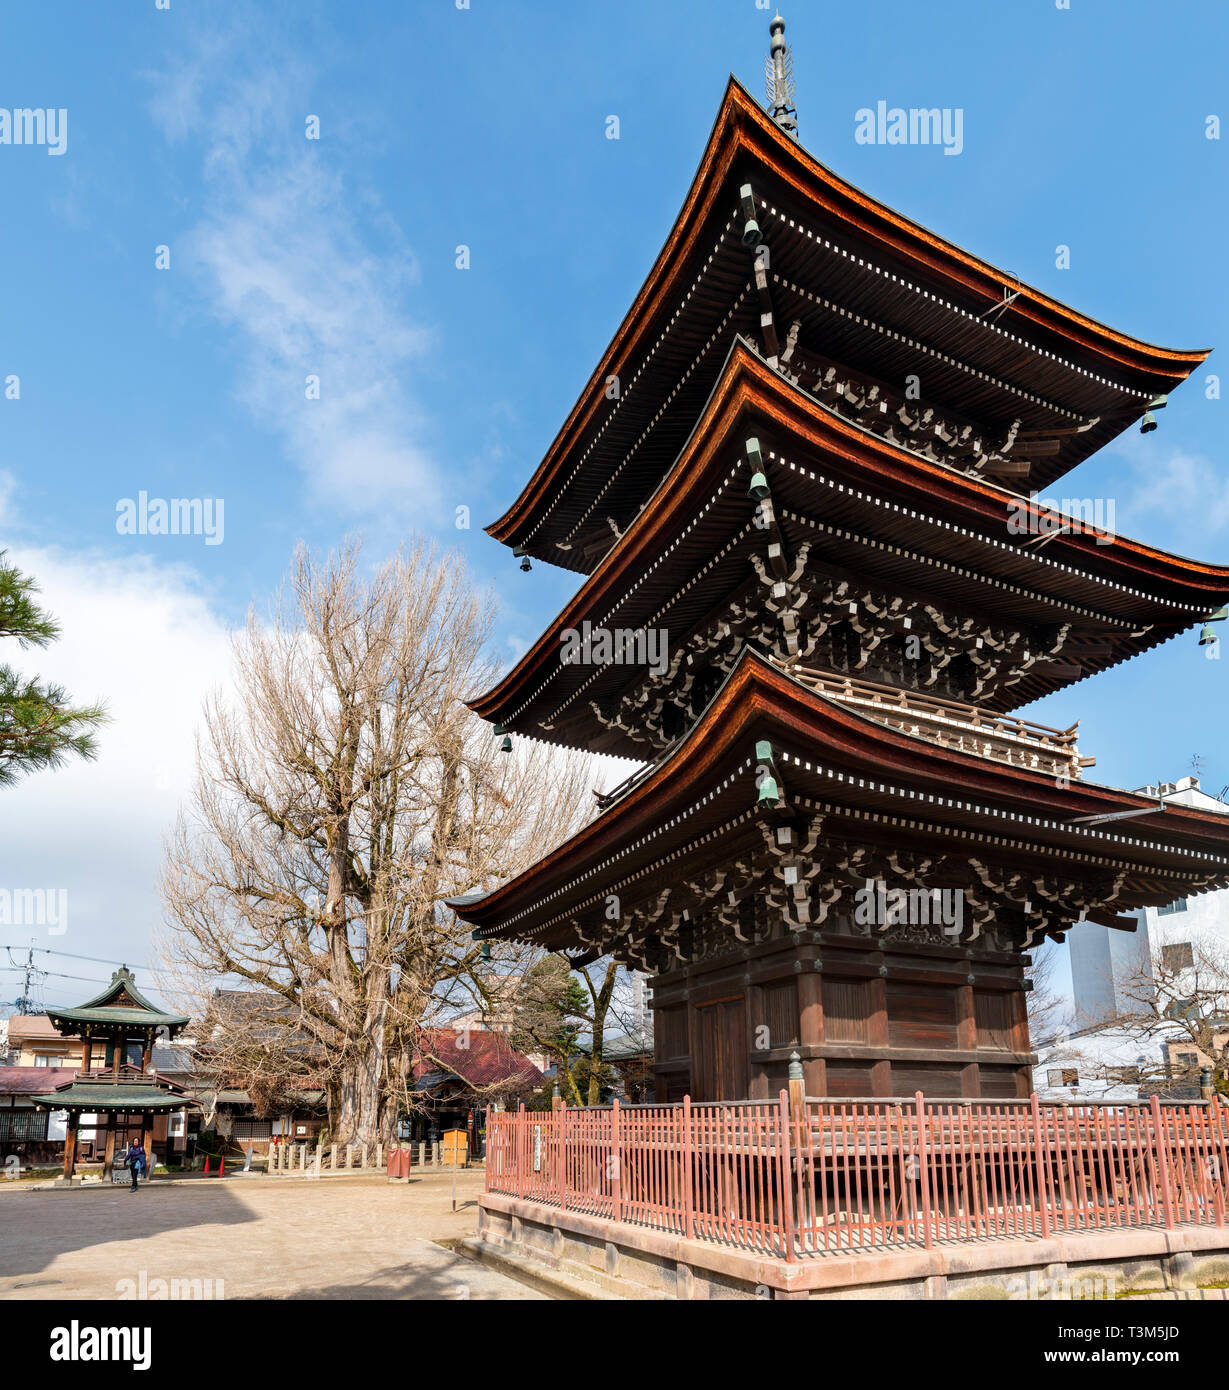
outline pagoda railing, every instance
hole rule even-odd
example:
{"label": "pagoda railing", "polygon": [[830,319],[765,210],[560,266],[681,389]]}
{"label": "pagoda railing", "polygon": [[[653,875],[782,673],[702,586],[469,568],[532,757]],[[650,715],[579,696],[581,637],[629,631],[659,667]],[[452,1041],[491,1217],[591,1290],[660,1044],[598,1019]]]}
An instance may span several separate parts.
{"label": "pagoda railing", "polygon": [[74,1074],[74,1081],[94,1083],[95,1084],[113,1082],[126,1085],[136,1085],[147,1084],[154,1087],[158,1086],[158,1078],[154,1072],[144,1072],[140,1068],[124,1065],[116,1072],[109,1067],[97,1067],[89,1069],[78,1069]]}
{"label": "pagoda railing", "polygon": [[786,1259],[921,1247],[952,1240],[1023,1239],[1141,1227],[1171,1230],[1182,1224],[1225,1225],[1229,1194],[1229,1107],[1220,1101],[1061,1103],[973,1100],[809,1100],[792,1108],[784,1090],[777,1101],[562,1109],[550,1112],[487,1112],[486,1190],[544,1206]]}
{"label": "pagoda railing", "polygon": [[792,676],[811,689],[843,704],[860,709],[879,722],[948,747],[985,756],[1009,764],[1055,774],[1063,771],[1072,778],[1078,777],[1082,768],[1095,764],[1095,759],[1081,757],[1077,748],[1078,722],[1064,731],[1010,715],[984,710],[974,706],[796,666],[787,668]]}

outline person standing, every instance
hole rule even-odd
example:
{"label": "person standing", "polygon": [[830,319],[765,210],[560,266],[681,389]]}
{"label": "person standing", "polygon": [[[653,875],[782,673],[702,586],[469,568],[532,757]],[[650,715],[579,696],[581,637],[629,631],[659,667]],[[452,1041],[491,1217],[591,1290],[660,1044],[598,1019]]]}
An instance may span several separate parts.
{"label": "person standing", "polygon": [[147,1163],[146,1154],[141,1142],[138,1138],[131,1143],[125,1158],[125,1164],[130,1170],[132,1181],[129,1191],[136,1192],[138,1187],[138,1177],[147,1171]]}

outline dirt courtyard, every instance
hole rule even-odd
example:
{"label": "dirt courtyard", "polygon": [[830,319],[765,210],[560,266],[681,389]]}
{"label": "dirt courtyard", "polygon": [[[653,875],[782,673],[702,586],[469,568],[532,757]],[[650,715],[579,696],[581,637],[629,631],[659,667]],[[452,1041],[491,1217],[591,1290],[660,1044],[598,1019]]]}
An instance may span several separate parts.
{"label": "dirt courtyard", "polygon": [[199,1287],[226,1298],[543,1300],[545,1295],[436,1243],[464,1238],[475,1230],[482,1173],[473,1171],[457,1175],[457,1213],[451,1211],[451,1179],[446,1173],[394,1185],[379,1177],[309,1179],[265,1177],[161,1183],[156,1179],[133,1196],[126,1188],[25,1191],[0,1187],[0,1300],[113,1299],[159,1288],[155,1281],[203,1281]]}

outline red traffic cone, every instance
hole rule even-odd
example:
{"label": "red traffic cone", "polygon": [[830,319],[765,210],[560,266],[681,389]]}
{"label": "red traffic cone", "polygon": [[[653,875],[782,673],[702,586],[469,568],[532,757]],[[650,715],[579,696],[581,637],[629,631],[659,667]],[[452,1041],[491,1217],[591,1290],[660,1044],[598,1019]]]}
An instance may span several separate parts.
{"label": "red traffic cone", "polygon": [[224,1177],[225,1173],[225,1157],[223,1153],[220,1159],[219,1172],[219,1176]]}
{"label": "red traffic cone", "polygon": [[206,1153],[204,1167],[203,1171],[205,1175],[208,1175],[210,1171],[210,1164],[209,1155]]}

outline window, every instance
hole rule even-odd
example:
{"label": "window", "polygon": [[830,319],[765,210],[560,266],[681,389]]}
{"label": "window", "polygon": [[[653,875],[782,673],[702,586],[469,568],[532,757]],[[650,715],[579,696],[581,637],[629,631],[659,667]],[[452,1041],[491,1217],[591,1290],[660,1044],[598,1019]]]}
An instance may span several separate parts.
{"label": "window", "polygon": [[1190,1052],[1183,1052],[1178,1054],[1176,1059],[1179,1066],[1190,1068],[1194,1068],[1198,1063],[1198,1057],[1196,1053]]}
{"label": "window", "polygon": [[1158,916],[1169,915],[1187,911],[1187,901],[1184,897],[1157,908]]}
{"label": "window", "polygon": [[269,1139],[271,1132],[271,1122],[266,1119],[238,1118],[234,1120],[233,1137],[236,1141],[249,1140],[260,1140]]}
{"label": "window", "polygon": [[46,1112],[23,1108],[0,1110],[0,1139],[12,1141],[42,1141],[46,1140],[48,1116]]}
{"label": "window", "polygon": [[1052,1086],[1078,1086],[1078,1070],[1070,1068],[1052,1068],[1047,1070],[1047,1083]]}
{"label": "window", "polygon": [[1140,1079],[1140,1071],[1138,1066],[1111,1066],[1106,1069],[1107,1080],[1120,1084],[1137,1085]]}
{"label": "window", "polygon": [[1193,948],[1189,941],[1162,946],[1161,961],[1163,970],[1173,972],[1193,967]]}
{"label": "window", "polygon": [[36,1053],[34,1057],[34,1066],[43,1068],[54,1067],[61,1064],[61,1059],[57,1054]]}

